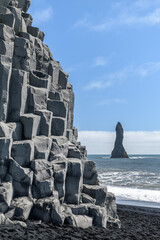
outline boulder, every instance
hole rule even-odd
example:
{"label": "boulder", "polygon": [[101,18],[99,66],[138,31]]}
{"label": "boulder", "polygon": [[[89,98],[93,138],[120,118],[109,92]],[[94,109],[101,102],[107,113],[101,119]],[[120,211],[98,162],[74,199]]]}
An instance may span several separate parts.
{"label": "boulder", "polygon": [[56,199],[54,199],[52,203],[51,214],[51,220],[53,224],[58,224],[62,225],[64,221],[64,216],[62,210],[62,209],[58,200]]}
{"label": "boulder", "polygon": [[93,205],[89,205],[91,206],[88,206],[89,212],[89,217],[90,215],[93,219],[93,226],[106,228],[108,217],[106,213],[106,208],[98,206]]}
{"label": "boulder", "polygon": [[93,218],[85,215],[81,215],[77,216],[72,214],[69,218],[71,219],[68,221],[69,225],[70,225],[80,228],[85,228],[83,229],[87,228],[92,227]]}
{"label": "boulder", "polygon": [[34,205],[31,212],[31,217],[32,219],[41,220],[45,223],[50,223],[51,221],[51,211],[52,203],[54,199],[53,197],[48,197],[50,198],[45,198],[39,199],[34,202]]}
{"label": "boulder", "polygon": [[93,185],[98,185],[98,174],[96,169],[96,165],[95,162],[91,161],[85,161],[84,163],[84,167],[83,182],[84,184]]}
{"label": "boulder", "polygon": [[0,212],[3,213],[7,212],[8,208],[10,207],[13,196],[13,190],[12,183],[10,182],[5,183],[4,181],[4,183],[0,183]]}
{"label": "boulder", "polygon": [[22,220],[22,221],[27,220],[30,214],[31,210],[33,206],[33,202],[27,197],[22,197],[20,198],[16,198],[12,200],[11,207],[12,208],[14,209],[14,214],[13,218],[15,219]]}
{"label": "boulder", "polygon": [[97,201],[96,202],[95,204],[101,206],[103,206],[104,208],[107,194],[107,189],[105,187],[93,185],[83,185],[83,193],[84,193],[90,196]]}

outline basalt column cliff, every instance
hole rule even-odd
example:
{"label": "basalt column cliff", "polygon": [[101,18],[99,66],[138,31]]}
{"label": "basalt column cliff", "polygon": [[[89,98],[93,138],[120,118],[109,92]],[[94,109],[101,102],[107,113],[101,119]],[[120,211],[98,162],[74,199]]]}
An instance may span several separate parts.
{"label": "basalt column cliff", "polygon": [[30,14],[26,13],[30,5],[30,0],[0,0],[0,224],[19,224],[28,219],[42,220],[43,222],[57,224],[68,224],[80,227],[98,226],[103,227],[114,224],[119,226],[119,221],[117,217],[115,198],[113,194],[107,192],[107,189],[98,185],[98,175],[96,169],[95,163],[86,159],[86,148],[77,142],[78,132],[73,124],[74,95],[71,84],[68,81],[68,75],[62,69],[60,63],[54,60],[48,46],[43,43],[44,33],[37,28],[32,26],[32,18]]}

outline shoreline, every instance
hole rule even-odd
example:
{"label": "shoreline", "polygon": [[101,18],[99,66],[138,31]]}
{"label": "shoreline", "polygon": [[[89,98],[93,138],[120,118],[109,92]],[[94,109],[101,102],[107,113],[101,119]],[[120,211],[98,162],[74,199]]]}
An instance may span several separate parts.
{"label": "shoreline", "polygon": [[126,205],[117,203],[117,209],[118,211],[122,211],[133,212],[142,214],[156,216],[160,216],[160,208],[156,207],[142,206],[130,205]]}
{"label": "shoreline", "polygon": [[[118,204],[118,215],[121,222],[121,227],[120,229],[113,227],[107,227],[106,229],[102,228],[92,227],[86,229],[78,228],[72,226],[64,225],[63,226],[57,225],[47,224],[41,223],[37,223],[33,221],[27,221],[27,229],[19,226],[14,227],[0,226],[0,235],[2,240],[12,239],[15,240],[30,240],[34,239],[41,240],[63,239],[68,240],[90,240],[94,239],[101,240],[126,240],[124,239],[131,240],[160,240],[160,229],[159,225],[160,221],[160,216],[156,215],[152,208],[144,208],[132,206],[125,206]],[[160,209],[158,209],[158,210],[160,214]]]}

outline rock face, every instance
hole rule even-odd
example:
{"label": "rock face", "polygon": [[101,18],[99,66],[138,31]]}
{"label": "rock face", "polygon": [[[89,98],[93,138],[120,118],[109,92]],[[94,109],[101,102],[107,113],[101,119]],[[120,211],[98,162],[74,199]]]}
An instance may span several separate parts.
{"label": "rock face", "polygon": [[43,44],[44,33],[37,28],[32,26],[32,16],[26,12],[31,4],[30,0],[0,0],[0,214],[3,218],[2,223],[11,224],[28,219],[37,219],[48,223],[59,224],[68,224],[80,227],[86,227],[93,226],[105,227],[109,224],[120,225],[117,215],[116,208],[115,197],[106,191],[107,189],[98,185],[98,176],[95,165],[92,161],[88,161],[86,157],[87,153],[86,148],[77,142],[78,134],[77,130],[73,125],[74,95],[71,85],[68,80],[68,74],[63,71],[60,63],[54,60],[51,52],[47,45]]}
{"label": "rock face", "polygon": [[111,158],[129,158],[123,146],[123,133],[124,131],[120,122],[118,122],[116,126],[116,138],[114,148],[111,154]]}

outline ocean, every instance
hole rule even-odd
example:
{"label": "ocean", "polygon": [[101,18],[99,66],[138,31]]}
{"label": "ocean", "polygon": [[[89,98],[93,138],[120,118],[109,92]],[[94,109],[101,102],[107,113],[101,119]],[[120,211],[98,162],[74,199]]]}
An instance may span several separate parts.
{"label": "ocean", "polygon": [[114,193],[119,204],[132,205],[149,207],[160,208],[160,155],[131,155],[129,159],[110,159],[110,155],[88,155],[88,160],[92,160],[92,161],[96,162],[97,172],[98,170],[99,176],[100,184],[108,188],[108,192]]}

